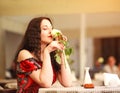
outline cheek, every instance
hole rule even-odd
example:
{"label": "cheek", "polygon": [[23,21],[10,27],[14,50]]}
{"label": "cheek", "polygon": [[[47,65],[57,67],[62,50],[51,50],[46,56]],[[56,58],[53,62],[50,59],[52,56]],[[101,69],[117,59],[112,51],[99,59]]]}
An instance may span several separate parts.
{"label": "cheek", "polygon": [[47,42],[48,41],[47,34],[48,33],[45,32],[41,33],[41,41],[43,42]]}
{"label": "cheek", "polygon": [[42,33],[41,34],[41,41],[44,41],[46,36]]}

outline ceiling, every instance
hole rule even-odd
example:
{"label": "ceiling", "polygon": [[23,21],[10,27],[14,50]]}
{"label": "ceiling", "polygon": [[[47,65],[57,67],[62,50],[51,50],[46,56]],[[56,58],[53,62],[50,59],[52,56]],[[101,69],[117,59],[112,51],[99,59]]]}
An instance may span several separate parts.
{"label": "ceiling", "polygon": [[49,15],[54,14],[52,15],[61,14],[72,14],[89,13],[97,13],[114,12],[120,12],[120,0],[0,0],[0,15],[38,15],[42,14]]}

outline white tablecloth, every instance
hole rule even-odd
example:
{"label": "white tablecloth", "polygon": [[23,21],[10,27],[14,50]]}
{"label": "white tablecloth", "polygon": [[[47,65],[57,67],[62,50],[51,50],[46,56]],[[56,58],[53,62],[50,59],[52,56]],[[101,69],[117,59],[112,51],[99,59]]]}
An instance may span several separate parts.
{"label": "white tablecloth", "polygon": [[114,87],[100,86],[96,86],[95,88],[87,89],[80,86],[76,86],[74,87],[65,88],[63,87],[57,87],[53,88],[55,87],[49,88],[40,88],[38,93],[120,93],[120,87]]}

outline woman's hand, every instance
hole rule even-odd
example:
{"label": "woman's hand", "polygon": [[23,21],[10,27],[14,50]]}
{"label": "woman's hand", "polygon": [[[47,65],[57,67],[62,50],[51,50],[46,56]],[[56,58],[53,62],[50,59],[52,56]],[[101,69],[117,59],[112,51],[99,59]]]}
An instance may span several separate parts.
{"label": "woman's hand", "polygon": [[46,48],[49,52],[49,53],[56,50],[62,50],[60,51],[64,50],[65,47],[61,42],[57,41],[52,41]]}

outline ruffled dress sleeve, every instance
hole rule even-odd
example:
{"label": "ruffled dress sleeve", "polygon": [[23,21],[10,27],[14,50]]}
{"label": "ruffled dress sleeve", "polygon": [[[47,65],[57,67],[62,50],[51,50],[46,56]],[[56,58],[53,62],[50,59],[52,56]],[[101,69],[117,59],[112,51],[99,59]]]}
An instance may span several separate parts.
{"label": "ruffled dress sleeve", "polygon": [[37,61],[35,58],[30,58],[26,59],[21,61],[22,62],[17,62],[16,69],[17,73],[16,71],[17,77],[17,84],[18,90],[17,88],[17,93],[37,93],[40,86],[35,82],[34,82],[30,76],[29,76],[32,72],[33,71],[40,69],[41,69],[42,65],[42,62]]}
{"label": "ruffled dress sleeve", "polygon": [[33,70],[36,70],[41,68],[41,66],[42,65],[38,64],[37,60],[33,58],[28,58],[30,59],[26,59],[20,62],[18,62],[17,69],[17,73],[22,74],[30,75],[28,74],[32,73]]}

